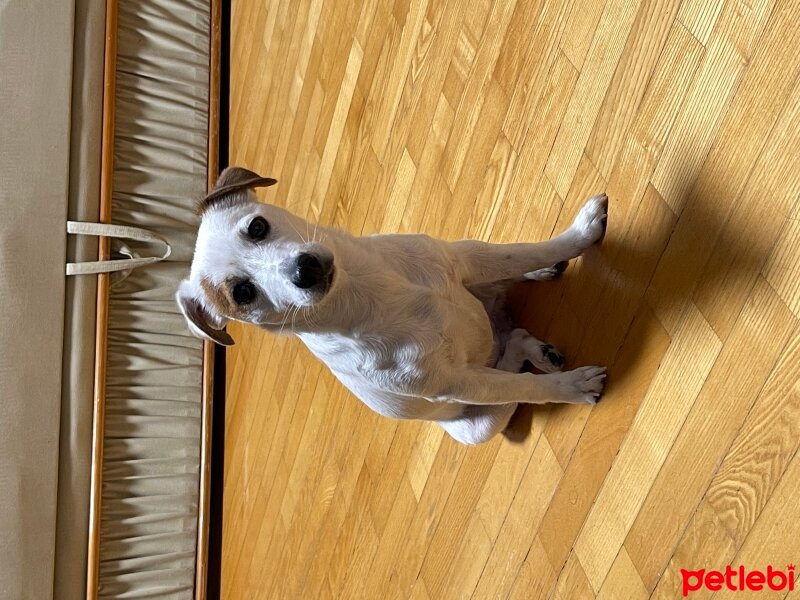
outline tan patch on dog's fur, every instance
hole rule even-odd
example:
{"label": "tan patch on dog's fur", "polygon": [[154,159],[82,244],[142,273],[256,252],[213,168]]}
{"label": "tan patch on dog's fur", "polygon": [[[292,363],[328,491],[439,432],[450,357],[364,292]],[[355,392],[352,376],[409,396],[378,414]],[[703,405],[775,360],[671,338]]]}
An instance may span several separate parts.
{"label": "tan patch on dog's fur", "polygon": [[202,278],[200,281],[200,286],[204,293],[207,301],[214,309],[218,314],[230,317],[235,315],[238,311],[238,307],[230,295],[230,290],[231,282],[226,280],[221,286],[217,286],[209,278]]}

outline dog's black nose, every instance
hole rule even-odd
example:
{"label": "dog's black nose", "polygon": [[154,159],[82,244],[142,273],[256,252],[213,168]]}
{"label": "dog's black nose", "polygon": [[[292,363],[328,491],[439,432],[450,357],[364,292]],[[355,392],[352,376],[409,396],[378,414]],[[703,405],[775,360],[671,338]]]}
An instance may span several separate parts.
{"label": "dog's black nose", "polygon": [[327,257],[319,257],[308,253],[304,253],[298,256],[293,274],[291,279],[293,284],[299,288],[304,289],[309,289],[320,285],[327,282],[332,266],[332,259]]}

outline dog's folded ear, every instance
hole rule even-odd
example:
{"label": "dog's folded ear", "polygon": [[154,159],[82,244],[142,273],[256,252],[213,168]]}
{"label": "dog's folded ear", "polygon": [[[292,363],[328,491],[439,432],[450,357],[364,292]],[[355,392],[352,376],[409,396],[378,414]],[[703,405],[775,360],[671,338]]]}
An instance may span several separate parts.
{"label": "dog's folded ear", "polygon": [[176,294],[176,300],[179,307],[186,320],[190,330],[193,334],[204,339],[226,346],[234,345],[234,339],[222,329],[227,320],[222,317],[215,315],[207,308],[199,297],[195,288],[189,280],[183,280]]}
{"label": "dog's folded ear", "polygon": [[259,187],[268,187],[276,184],[278,180],[267,177],[263,177],[254,172],[244,168],[233,166],[225,169],[220,175],[213,190],[200,202],[199,211],[201,214],[221,200],[225,198],[235,199],[239,193]]}

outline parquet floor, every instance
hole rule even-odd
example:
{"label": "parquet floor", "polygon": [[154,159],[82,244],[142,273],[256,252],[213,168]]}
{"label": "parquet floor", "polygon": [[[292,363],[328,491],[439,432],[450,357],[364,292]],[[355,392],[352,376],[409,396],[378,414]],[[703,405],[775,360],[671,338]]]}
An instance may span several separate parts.
{"label": "parquet floor", "polygon": [[[293,339],[272,337],[252,328],[230,327],[237,344],[229,354],[222,580],[225,598],[587,598],[620,599],[681,597],[681,570],[744,565],[751,570],[800,562],[800,142],[800,0],[363,0],[233,0],[231,89],[231,161],[279,178],[280,184],[259,194],[313,220],[361,233],[419,231],[449,239],[468,237],[496,241],[539,241],[566,227],[587,195],[606,190],[612,202],[605,244],[571,265],[562,280],[520,288],[515,304],[529,330],[565,351],[570,365],[603,364],[610,366],[607,395],[596,408],[573,406],[530,408],[517,416],[512,434],[477,448],[458,446],[433,425],[383,419],[362,406]],[[717,597],[748,597],[722,589]]]}

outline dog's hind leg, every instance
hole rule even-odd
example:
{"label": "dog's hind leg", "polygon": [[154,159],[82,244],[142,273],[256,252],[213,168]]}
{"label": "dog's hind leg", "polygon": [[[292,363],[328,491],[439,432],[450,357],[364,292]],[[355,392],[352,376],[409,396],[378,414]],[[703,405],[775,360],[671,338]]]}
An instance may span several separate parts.
{"label": "dog's hind leg", "polygon": [[543,342],[534,337],[525,329],[517,328],[512,331],[505,346],[502,356],[498,362],[496,368],[505,371],[519,373],[525,360],[530,361],[536,368],[545,373],[552,373],[560,371],[564,364],[564,356],[551,345]]}
{"label": "dog's hind leg", "polygon": [[479,444],[487,441],[507,428],[508,423],[517,407],[517,402],[492,406],[470,405],[465,405],[461,416],[445,421],[437,421],[445,430],[452,437],[458,442],[469,445]]}
{"label": "dog's hind leg", "polygon": [[[453,438],[462,443],[472,445],[487,441],[504,430],[517,407],[517,403],[490,405],[466,405],[460,418],[438,422]],[[559,371],[565,362],[563,356],[551,346],[543,343],[521,328],[512,330],[502,356],[496,365],[497,369],[518,374],[526,359],[530,361],[538,368],[547,373]]]}

